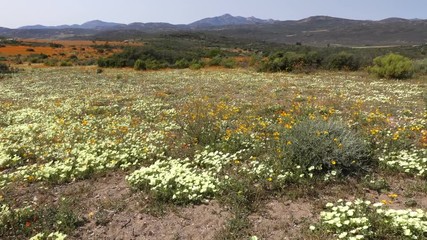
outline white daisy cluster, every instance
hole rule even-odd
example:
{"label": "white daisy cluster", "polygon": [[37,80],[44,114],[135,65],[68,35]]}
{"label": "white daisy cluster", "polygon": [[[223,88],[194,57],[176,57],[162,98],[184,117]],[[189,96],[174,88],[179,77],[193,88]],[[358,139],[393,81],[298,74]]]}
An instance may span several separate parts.
{"label": "white daisy cluster", "polygon": [[67,237],[67,235],[60,232],[53,232],[48,234],[46,233],[39,233],[29,239],[30,240],[65,240]]}
{"label": "white daisy cluster", "polygon": [[[346,239],[350,240],[363,239],[370,239],[389,234],[398,236],[404,239],[421,239],[427,232],[427,213],[420,209],[415,210],[407,209],[396,210],[388,208],[382,203],[373,203],[359,199],[352,201],[344,201],[340,199],[335,203],[330,203],[326,204],[326,210],[321,212],[320,217],[321,217],[320,228],[325,230],[331,233],[339,239]],[[310,229],[315,230],[316,226],[311,226]]]}
{"label": "white daisy cluster", "polygon": [[127,177],[129,184],[136,189],[146,189],[152,192],[158,198],[165,200],[171,200],[175,202],[196,202],[207,198],[216,193],[221,182],[219,178],[219,174],[224,166],[237,158],[236,154],[231,154],[219,152],[210,152],[206,151],[195,153],[194,160],[187,159],[173,159],[159,160],[150,166],[141,169],[134,172]]}
{"label": "white daisy cluster", "polygon": [[400,171],[418,176],[422,176],[423,177],[427,176],[427,149],[414,149],[410,150],[403,150],[396,152],[391,152],[386,155],[379,158],[379,160],[389,167]]}

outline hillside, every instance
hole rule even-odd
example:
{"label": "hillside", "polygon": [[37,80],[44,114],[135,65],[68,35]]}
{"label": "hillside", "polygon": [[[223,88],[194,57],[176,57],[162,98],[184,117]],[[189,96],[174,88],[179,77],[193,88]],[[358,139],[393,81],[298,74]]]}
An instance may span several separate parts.
{"label": "hillside", "polygon": [[118,40],[132,38],[136,35],[140,38],[147,33],[158,33],[186,31],[208,33],[213,35],[243,40],[293,44],[298,42],[307,45],[325,46],[330,45],[359,46],[382,45],[417,45],[427,43],[427,20],[416,19],[412,20],[396,18],[389,18],[378,21],[344,19],[325,16],[315,16],[299,20],[285,21],[265,20],[252,17],[237,17],[227,14],[217,17],[207,18],[185,25],[176,25],[168,23],[142,23],[138,22],[127,24],[114,23],[95,20],[78,25],[46,26],[37,25],[31,26],[26,26],[16,29],[0,28],[0,36],[19,38],[83,39],[103,39],[104,37],[119,36]]}

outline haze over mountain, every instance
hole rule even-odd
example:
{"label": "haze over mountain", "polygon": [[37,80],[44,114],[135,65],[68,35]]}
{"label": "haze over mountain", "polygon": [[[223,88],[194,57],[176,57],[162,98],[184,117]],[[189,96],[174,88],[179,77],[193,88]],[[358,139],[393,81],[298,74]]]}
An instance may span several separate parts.
{"label": "haze over mountain", "polygon": [[378,21],[366,20],[355,20],[323,16],[314,16],[299,20],[280,21],[259,19],[254,17],[243,17],[226,14],[221,16],[202,19],[186,25],[175,25],[168,23],[145,23],[137,22],[126,24],[94,20],[81,24],[50,26],[35,25],[31,26],[24,26],[17,29],[0,28],[0,36],[20,38],[46,38],[57,39],[61,38],[86,39],[97,38],[95,39],[121,40],[143,36],[147,34],[162,33],[185,31],[202,32],[219,35],[230,38],[293,44],[300,42],[311,45],[322,45],[331,44],[356,46],[371,45],[400,45],[427,44],[427,20],[415,19],[389,18]]}

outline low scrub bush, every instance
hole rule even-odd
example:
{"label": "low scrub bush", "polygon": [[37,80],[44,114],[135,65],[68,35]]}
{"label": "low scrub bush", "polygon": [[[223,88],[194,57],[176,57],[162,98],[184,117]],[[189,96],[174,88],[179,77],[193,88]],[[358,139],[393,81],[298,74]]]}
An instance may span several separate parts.
{"label": "low scrub bush", "polygon": [[427,74],[427,57],[426,59],[420,60],[415,61],[414,64],[414,71],[418,74],[423,74],[423,75]]}
{"label": "low scrub bush", "polygon": [[332,175],[343,174],[343,175],[354,174],[358,174],[368,171],[374,162],[371,158],[371,152],[367,143],[356,133],[340,122],[332,120],[328,121],[318,120],[305,120],[295,125],[287,134],[287,143],[283,147],[283,152],[288,153],[284,160],[299,166],[303,169],[307,169],[315,167],[319,173],[324,174],[332,173]]}
{"label": "low scrub bush", "polygon": [[146,66],[145,62],[140,59],[139,59],[135,61],[134,68],[136,70],[146,70]]}
{"label": "low scrub bush", "polygon": [[0,74],[6,73],[10,73],[11,71],[10,67],[8,67],[10,66],[4,63],[0,63]]}
{"label": "low scrub bush", "polygon": [[341,52],[339,53],[333,54],[329,56],[326,60],[327,64],[327,68],[333,70],[346,70],[355,71],[359,69],[360,67],[360,62],[356,56],[350,53],[345,52]]}
{"label": "low scrub bush", "polygon": [[376,57],[373,62],[373,66],[369,68],[369,71],[374,74],[381,78],[396,79],[404,79],[412,77],[414,71],[414,67],[412,62],[410,59],[400,55],[392,53],[384,56]]}

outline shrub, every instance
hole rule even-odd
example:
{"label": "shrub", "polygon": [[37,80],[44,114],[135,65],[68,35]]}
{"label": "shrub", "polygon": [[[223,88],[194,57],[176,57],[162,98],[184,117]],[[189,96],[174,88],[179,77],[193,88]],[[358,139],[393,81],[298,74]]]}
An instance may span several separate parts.
{"label": "shrub", "polygon": [[221,61],[220,65],[226,68],[234,68],[236,64],[235,60],[232,58],[225,58]]}
{"label": "shrub", "polygon": [[288,133],[287,142],[284,146],[283,152],[288,154],[284,160],[302,167],[302,169],[308,169],[314,167],[322,174],[332,173],[332,175],[341,174],[345,175],[352,174],[359,174],[368,170],[372,166],[373,162],[371,158],[371,152],[367,143],[356,133],[339,121],[308,120],[304,120],[292,128]]}
{"label": "shrub", "polygon": [[190,65],[189,68],[193,70],[197,70],[202,68],[204,67],[204,63],[201,61],[199,61],[193,60]]}
{"label": "shrub", "polygon": [[355,71],[359,69],[360,67],[360,62],[353,54],[345,52],[341,52],[339,53],[330,55],[327,59],[327,65],[328,69],[335,70],[346,70]]}
{"label": "shrub", "polygon": [[177,60],[174,65],[175,68],[181,69],[188,68],[190,66],[190,62],[188,60],[184,59],[179,59],[181,60]]}
{"label": "shrub", "polygon": [[136,70],[146,70],[147,68],[145,62],[144,62],[140,59],[139,59],[135,61],[134,68]]}
{"label": "shrub", "polygon": [[413,64],[410,59],[400,55],[392,53],[384,56],[376,57],[373,62],[374,66],[370,67],[369,71],[374,74],[381,78],[385,77],[390,79],[394,78],[395,79],[403,79],[412,77],[414,70]]}
{"label": "shrub", "polygon": [[3,73],[10,73],[11,71],[10,67],[6,64],[4,63],[0,63],[0,74]]}
{"label": "shrub", "polygon": [[60,62],[59,66],[64,67],[69,67],[74,65],[70,62],[66,61],[61,61],[63,62]]}
{"label": "shrub", "polygon": [[414,62],[414,71],[419,74],[427,74],[427,57],[426,59],[420,60]]}
{"label": "shrub", "polygon": [[216,56],[210,59],[210,61],[208,63],[209,66],[220,66],[222,61],[223,61],[223,58],[219,55]]}

